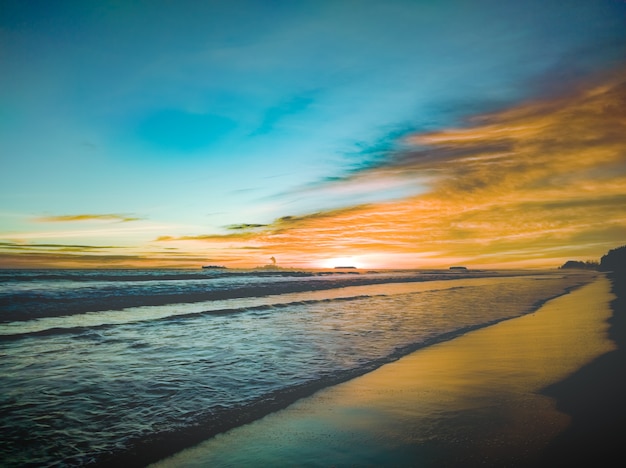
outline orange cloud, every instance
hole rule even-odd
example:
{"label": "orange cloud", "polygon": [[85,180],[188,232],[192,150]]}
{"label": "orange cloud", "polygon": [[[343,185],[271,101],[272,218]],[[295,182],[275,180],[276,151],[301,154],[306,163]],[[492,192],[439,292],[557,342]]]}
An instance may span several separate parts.
{"label": "orange cloud", "polygon": [[[398,266],[443,266],[454,260],[477,265],[556,266],[570,258],[597,259],[609,249],[626,241],[626,112],[626,82],[622,73],[610,82],[548,101],[533,102],[492,114],[473,117],[467,127],[413,135],[407,138],[409,149],[388,158],[386,164],[355,174],[350,181],[414,177],[428,180],[426,192],[400,201],[373,204],[299,217],[284,217],[265,227],[236,238],[244,243],[253,241],[260,255],[281,255],[291,263],[316,262],[333,256],[390,259]],[[231,241],[236,237],[230,235],[209,237],[212,242]]]}
{"label": "orange cloud", "polygon": [[[413,195],[400,199],[296,216],[284,216],[266,225],[247,223],[225,226],[225,232],[190,236],[162,236],[135,254],[137,258],[126,262],[114,256],[110,257],[116,264],[155,265],[222,263],[231,266],[253,266],[266,263],[273,255],[281,266],[319,267],[334,259],[352,259],[362,267],[440,267],[458,263],[486,267],[557,266],[570,259],[597,260],[610,249],[626,242],[626,70],[603,82],[550,100],[531,102],[498,112],[472,117],[464,127],[411,135],[405,138],[403,151],[389,154],[380,165],[361,170],[346,178],[334,180],[340,195],[342,182],[348,184],[352,191],[362,183],[369,190],[388,190],[396,183],[416,182],[421,189]],[[46,222],[95,220],[130,221],[138,219],[115,214],[56,216],[39,219]],[[315,197],[315,190],[310,190],[306,196]],[[89,262],[98,257],[90,254]]]}
{"label": "orange cloud", "polygon": [[127,222],[140,220],[141,218],[128,216],[117,214],[79,214],[77,215],[63,215],[49,216],[36,218],[37,221],[42,222],[69,222],[86,221],[99,220],[123,222]]}
{"label": "orange cloud", "polygon": [[[208,261],[223,262],[223,258],[212,259],[201,252],[187,252],[169,248],[163,249],[146,247],[142,248],[136,248],[116,246],[103,246],[43,243],[0,242],[0,266],[4,268],[19,268],[36,266],[40,268],[158,268],[174,268],[195,267]],[[237,259],[236,257],[224,257],[228,260]]]}

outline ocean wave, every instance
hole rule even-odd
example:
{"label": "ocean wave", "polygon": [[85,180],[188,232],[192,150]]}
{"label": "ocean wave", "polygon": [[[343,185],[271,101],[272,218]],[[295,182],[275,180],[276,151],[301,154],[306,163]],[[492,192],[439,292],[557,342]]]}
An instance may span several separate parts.
{"label": "ocean wave", "polygon": [[[61,332],[50,327],[39,335],[25,335],[18,339],[0,340],[0,422],[4,428],[0,441],[0,462],[3,466],[54,465],[142,466],[170,452],[278,409],[315,390],[362,374],[418,348],[534,310],[540,301],[563,293],[584,280],[552,274],[550,280],[534,282],[533,277],[483,278],[425,282],[390,283],[227,300],[225,304],[182,311],[178,307],[158,306],[144,308],[150,314],[163,307],[164,317],[102,326],[78,326]],[[45,318],[65,320],[69,328],[76,316]],[[188,315],[171,315],[174,309]],[[107,314],[95,311],[94,317]]]}
{"label": "ocean wave", "polygon": [[418,282],[478,277],[485,277],[481,274],[469,274],[465,276],[404,274],[374,274],[349,277],[319,275],[302,277],[253,275],[225,276],[208,279],[185,279],[145,282],[132,280],[120,282],[102,281],[102,275],[90,282],[56,281],[31,281],[0,284],[0,323],[14,322],[46,317],[78,315],[83,313],[125,309],[136,307],[191,303],[270,296],[292,293],[345,288],[349,286],[368,285],[402,282]]}
{"label": "ocean wave", "polygon": [[[165,307],[140,307],[108,311],[92,312],[78,315],[46,318],[0,324],[0,340],[17,339],[25,337],[42,336],[57,334],[79,334],[87,330],[93,330],[127,324],[158,320],[180,320],[206,314],[223,315],[261,311],[267,311],[289,307],[307,305],[318,303],[347,301],[373,297],[368,295],[304,300],[298,300],[290,302],[275,302],[279,299],[289,301],[289,298],[280,296],[270,303],[232,307],[227,307],[227,301],[213,301],[189,304],[176,304]],[[264,302],[271,298],[257,298],[258,302]],[[246,303],[251,304],[257,301],[251,300]]]}
{"label": "ocean wave", "polygon": [[[357,277],[300,276],[295,278],[290,276],[250,275],[222,276],[211,278],[189,278],[187,273],[183,278],[153,281],[141,281],[129,280],[117,282],[105,281],[102,275],[89,282],[33,280],[6,282],[0,285],[0,322],[27,320],[44,317],[79,314],[83,313],[144,306],[151,306],[253,297],[339,288],[352,285],[374,284],[399,281],[399,277],[391,275],[365,275]],[[419,277],[413,280],[425,280]]]}

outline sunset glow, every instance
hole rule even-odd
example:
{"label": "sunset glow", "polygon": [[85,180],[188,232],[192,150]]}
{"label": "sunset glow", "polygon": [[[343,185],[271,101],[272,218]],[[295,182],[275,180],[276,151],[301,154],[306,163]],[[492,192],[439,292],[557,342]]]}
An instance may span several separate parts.
{"label": "sunset glow", "polygon": [[[597,260],[610,249],[626,243],[626,69],[623,62],[626,40],[626,3],[609,0],[562,5],[558,2],[490,2],[470,12],[458,1],[432,2],[299,2],[270,13],[260,2],[207,3],[205,7],[173,10],[167,2],[147,13],[130,6],[115,11],[85,6],[76,9],[36,11],[19,2],[12,2],[0,24],[6,51],[0,57],[0,68],[9,71],[0,78],[0,150],[3,168],[0,178],[0,267],[165,267],[198,268],[205,263],[245,268],[266,265],[273,256],[279,266],[298,268],[444,268],[458,264],[479,268],[556,267],[570,259]],[[169,18],[171,41],[160,38],[162,18]],[[462,45],[472,39],[472,54]]]}

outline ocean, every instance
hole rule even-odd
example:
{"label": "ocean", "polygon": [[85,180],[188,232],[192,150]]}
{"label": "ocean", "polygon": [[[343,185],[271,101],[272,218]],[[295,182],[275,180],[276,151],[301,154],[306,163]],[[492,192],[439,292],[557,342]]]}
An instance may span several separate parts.
{"label": "ocean", "polygon": [[0,466],[143,466],[218,433],[261,417],[321,388],[351,379],[418,349],[506,319],[533,312],[546,301],[590,281],[594,273],[553,271],[306,271],[261,269],[249,270],[0,270]]}

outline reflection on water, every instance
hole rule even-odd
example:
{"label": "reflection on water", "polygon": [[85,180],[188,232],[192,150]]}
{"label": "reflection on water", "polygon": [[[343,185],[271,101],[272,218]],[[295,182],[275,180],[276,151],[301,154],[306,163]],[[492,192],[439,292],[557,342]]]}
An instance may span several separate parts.
{"label": "reflection on water", "polygon": [[432,466],[508,462],[528,460],[568,423],[568,418],[556,411],[552,400],[537,393],[542,387],[561,379],[595,357],[614,348],[606,335],[611,295],[608,280],[601,278],[595,282],[546,304],[538,312],[471,333],[452,341],[421,350],[357,379],[320,392],[264,419],[217,437],[158,464],[160,468],[173,466],[263,466],[293,464],[300,466]]}
{"label": "reflection on water", "polygon": [[[83,465],[91,461],[133,454],[145,462],[155,445],[166,447],[173,440],[186,440],[198,427],[201,434],[214,433],[275,409],[274,402],[283,405],[294,392],[319,388],[367,371],[436,340],[533,310],[537,302],[563,293],[568,288],[589,281],[590,275],[566,274],[555,271],[539,275],[378,284],[359,286],[340,280],[323,280],[338,286],[330,290],[298,291],[302,281],[287,278],[262,279],[274,293],[238,298],[231,294],[241,281],[261,281],[256,278],[224,278],[214,280],[234,282],[223,291],[230,300],[168,304],[158,300],[157,306],[116,309],[138,290],[133,279],[127,291],[118,280],[114,301],[96,293],[83,305],[83,295],[75,298],[78,305],[72,314],[54,314],[33,320],[27,306],[38,300],[38,311],[48,313],[46,297],[22,296],[23,302],[11,300],[9,315],[24,308],[17,322],[0,324],[0,437],[0,464],[4,467],[33,463],[44,466],[61,460],[65,465]],[[141,288],[178,288],[175,275],[165,281],[142,280]],[[52,309],[57,310],[67,298],[64,292]],[[194,278],[187,293],[196,298]],[[307,281],[307,287],[319,286],[318,279]],[[97,309],[84,308],[95,301],[100,302]],[[34,286],[41,280],[28,277]],[[188,294],[175,295],[177,302]]]}
{"label": "reflection on water", "polygon": [[[4,323],[0,323],[0,337],[6,336],[37,333],[50,330],[75,330],[79,328],[91,328],[151,321],[178,317],[182,318],[217,313],[221,314],[252,311],[291,305],[298,306],[344,299],[365,299],[380,296],[389,296],[450,289],[452,283],[448,281],[429,281],[418,283],[391,283],[357,286],[351,286],[334,289],[266,295],[259,297],[251,297],[134,307],[126,307],[121,309],[92,311],[79,314],[55,316]],[[458,288],[469,286],[477,287],[493,284],[494,278],[457,279],[451,287]],[[502,288],[510,288],[512,284],[519,282],[518,278],[503,278],[497,280]],[[537,278],[529,276],[524,278],[527,282]],[[558,277],[555,282],[564,282]],[[48,288],[45,292],[49,293],[52,288]]]}

